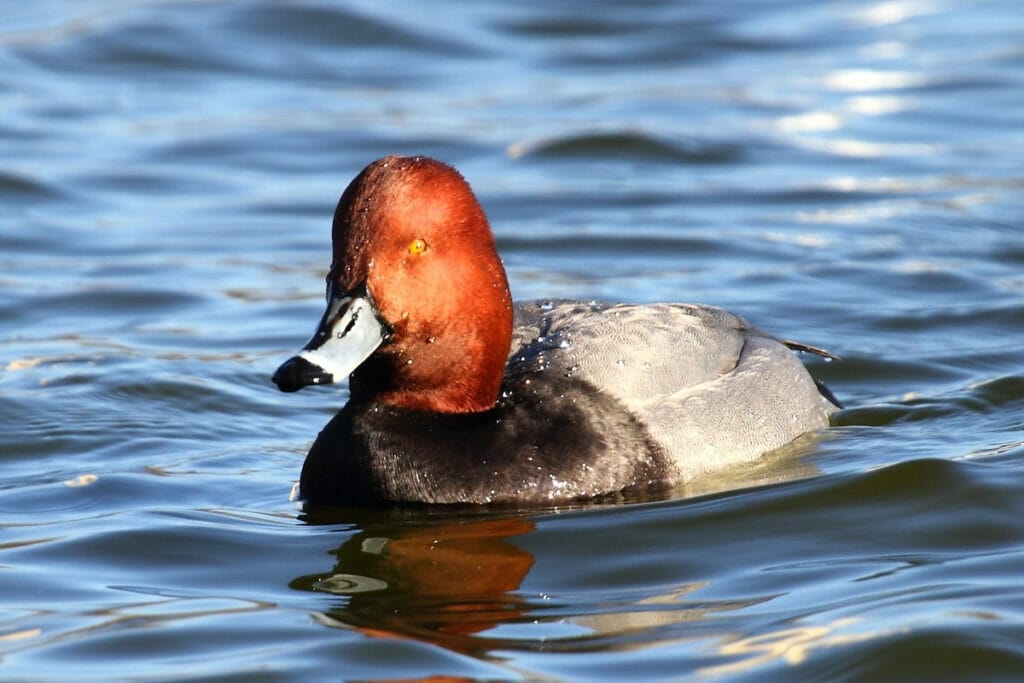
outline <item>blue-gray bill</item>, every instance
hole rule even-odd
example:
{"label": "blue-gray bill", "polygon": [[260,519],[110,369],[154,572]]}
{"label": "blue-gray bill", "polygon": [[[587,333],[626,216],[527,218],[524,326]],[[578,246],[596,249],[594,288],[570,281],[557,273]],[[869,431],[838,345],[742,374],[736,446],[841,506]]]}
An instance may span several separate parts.
{"label": "blue-gray bill", "polygon": [[364,287],[347,294],[338,294],[333,282],[327,285],[327,307],[316,331],[300,353],[282,364],[271,378],[281,391],[293,392],[310,385],[330,384],[347,376],[370,356],[388,337],[388,327],[378,316],[372,301]]}

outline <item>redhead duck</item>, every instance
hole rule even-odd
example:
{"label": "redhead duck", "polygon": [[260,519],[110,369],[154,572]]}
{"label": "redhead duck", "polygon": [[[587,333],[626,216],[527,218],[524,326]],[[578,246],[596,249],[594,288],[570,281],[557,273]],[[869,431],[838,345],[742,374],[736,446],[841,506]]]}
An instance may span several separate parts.
{"label": "redhead duck", "polygon": [[332,223],[333,259],[327,278],[327,307],[317,330],[301,352],[281,365],[272,378],[282,392],[349,379],[350,400],[315,439],[301,471],[300,492],[306,504],[441,503],[555,503],[678,484],[715,469],[749,461],[804,434],[826,427],[839,405],[825,387],[813,380],[791,349],[829,355],[820,349],[774,338],[718,307],[687,304],[632,305],[566,300],[513,302],[487,219],[468,184],[454,168],[427,157],[389,157],[370,163],[341,195]]}

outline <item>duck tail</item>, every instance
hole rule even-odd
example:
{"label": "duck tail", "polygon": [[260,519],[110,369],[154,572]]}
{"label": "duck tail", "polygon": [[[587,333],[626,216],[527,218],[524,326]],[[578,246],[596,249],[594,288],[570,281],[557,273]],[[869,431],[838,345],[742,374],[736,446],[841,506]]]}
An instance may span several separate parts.
{"label": "duck tail", "polygon": [[824,349],[810,345],[790,340],[781,340],[784,345],[795,351],[812,353],[821,357],[834,361],[841,361],[840,357]]}

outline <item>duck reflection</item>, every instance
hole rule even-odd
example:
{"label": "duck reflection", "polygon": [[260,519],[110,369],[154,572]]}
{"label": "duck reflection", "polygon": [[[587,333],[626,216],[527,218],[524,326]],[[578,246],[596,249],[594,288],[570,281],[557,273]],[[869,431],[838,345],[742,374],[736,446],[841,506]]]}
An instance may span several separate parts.
{"label": "duck reflection", "polygon": [[338,561],[328,574],[301,577],[291,582],[294,588],[347,596],[346,600],[320,617],[324,623],[358,629],[371,636],[410,638],[433,643],[464,654],[482,654],[482,644],[469,636],[522,617],[528,608],[524,599],[515,593],[534,563],[533,556],[509,540],[532,531],[535,525],[530,519],[513,517],[446,521],[398,519],[359,523],[362,529],[334,551]]}
{"label": "duck reflection", "polygon": [[[359,631],[373,637],[415,639],[489,662],[495,650],[542,650],[550,652],[608,651],[656,646],[679,638],[679,634],[661,630],[667,626],[700,621],[710,613],[735,610],[759,602],[754,600],[705,603],[689,601],[689,594],[708,585],[704,582],[680,584],[667,593],[603,604],[604,610],[569,614],[519,592],[520,586],[534,564],[534,556],[517,545],[513,539],[533,531],[536,524],[528,518],[512,517],[439,522],[402,520],[359,522],[361,529],[334,551],[338,561],[329,573],[303,576],[291,582],[293,588],[345,596],[337,605],[316,616],[325,625]],[[539,621],[560,624],[559,635],[538,640],[502,637],[495,629],[500,626]]]}

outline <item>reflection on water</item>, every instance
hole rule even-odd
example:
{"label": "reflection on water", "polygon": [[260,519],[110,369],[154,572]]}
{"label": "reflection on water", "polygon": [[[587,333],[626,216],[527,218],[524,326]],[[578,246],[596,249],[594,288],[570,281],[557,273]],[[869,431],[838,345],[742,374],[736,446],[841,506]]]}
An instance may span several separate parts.
{"label": "reflection on water", "polygon": [[701,669],[699,673],[710,676],[721,676],[739,673],[780,662],[793,666],[803,664],[814,650],[839,647],[863,642],[893,634],[893,630],[888,629],[860,632],[848,632],[862,620],[855,618],[843,618],[823,626],[797,626],[779,629],[749,637],[725,638],[717,649],[719,654],[735,661]]}
{"label": "reflection on water", "polygon": [[[603,603],[597,601],[583,614],[542,596],[531,595],[521,589],[537,559],[517,542],[537,528],[530,518],[515,516],[441,521],[411,518],[407,515],[374,519],[364,511],[355,513],[360,528],[332,553],[338,558],[330,572],[299,577],[290,583],[296,589],[340,596],[332,607],[314,616],[320,624],[383,639],[410,639],[504,666],[503,651],[570,654],[627,651],[674,646],[696,650],[713,663],[696,671],[708,677],[726,676],[780,663],[789,666],[801,665],[813,651],[847,646],[892,634],[890,629],[864,629],[858,618],[839,618],[822,626],[789,622],[749,637],[724,631],[715,622],[728,614],[770,602],[774,595],[732,600],[708,600],[694,595],[711,587],[707,580],[676,585],[667,591],[634,599],[612,598]],[[530,625],[530,630],[521,632],[520,625]]]}
{"label": "reflection on water", "polygon": [[534,563],[534,557],[510,540],[533,530],[535,524],[523,518],[499,518],[463,522],[419,523],[410,520],[367,525],[332,553],[338,558],[330,573],[299,577],[291,583],[295,589],[341,594],[346,597],[320,617],[323,623],[356,628],[365,634],[381,637],[410,638],[439,645],[453,651],[483,655],[491,644],[468,637],[491,629],[501,624],[521,620],[528,609],[525,598],[516,592]]}
{"label": "reflection on water", "polygon": [[[709,586],[707,581],[676,585],[666,592],[632,599],[610,599],[603,608],[580,613],[543,595],[531,595],[521,589],[536,559],[516,542],[536,529],[534,520],[516,516],[438,522],[401,517],[373,520],[363,511],[354,514],[362,520],[357,531],[332,553],[338,560],[328,573],[300,576],[290,583],[294,589],[339,595],[334,606],[316,615],[317,622],[377,638],[411,639],[501,664],[500,652],[513,650],[564,654],[635,650],[700,640],[715,648],[712,635],[681,634],[671,626],[698,622],[712,615],[742,609],[762,602],[764,598],[707,601],[690,595]],[[738,668],[751,652],[758,654],[753,663],[765,660],[764,647],[731,639],[719,649],[723,656],[742,656]],[[519,632],[518,625],[531,626],[529,638]],[[547,635],[538,638],[532,630],[543,629]],[[572,566],[559,569],[572,573]]]}

